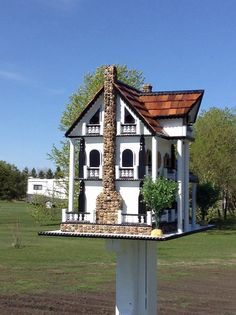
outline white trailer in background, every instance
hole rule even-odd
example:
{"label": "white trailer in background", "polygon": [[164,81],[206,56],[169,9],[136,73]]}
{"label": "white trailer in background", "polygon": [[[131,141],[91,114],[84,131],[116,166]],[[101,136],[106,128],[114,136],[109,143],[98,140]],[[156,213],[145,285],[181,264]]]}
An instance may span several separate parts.
{"label": "white trailer in background", "polygon": [[30,203],[31,202],[35,196],[43,196],[49,199],[48,200],[48,201],[52,201],[56,199],[67,199],[67,188],[68,182],[67,180],[62,178],[60,179],[43,179],[30,177],[28,178],[27,193],[27,199]]}

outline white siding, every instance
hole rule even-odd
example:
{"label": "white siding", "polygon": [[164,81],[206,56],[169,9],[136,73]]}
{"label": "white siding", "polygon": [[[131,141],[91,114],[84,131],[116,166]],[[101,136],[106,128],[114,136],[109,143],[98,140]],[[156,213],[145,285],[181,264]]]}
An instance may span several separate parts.
{"label": "white siding", "polygon": [[187,127],[183,125],[183,119],[181,118],[177,118],[179,119],[163,119],[159,120],[160,123],[166,133],[170,136],[181,137],[186,137]]}

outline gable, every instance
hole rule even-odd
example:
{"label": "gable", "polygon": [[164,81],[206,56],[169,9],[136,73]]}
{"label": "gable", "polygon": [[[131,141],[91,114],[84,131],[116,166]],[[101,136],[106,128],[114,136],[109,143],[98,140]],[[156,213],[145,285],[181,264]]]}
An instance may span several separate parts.
{"label": "gable", "polygon": [[100,121],[102,117],[104,109],[103,99],[104,94],[102,90],[101,93],[86,106],[86,107],[75,121],[65,135],[67,137],[80,137],[85,134],[84,130],[94,116],[99,110]]}

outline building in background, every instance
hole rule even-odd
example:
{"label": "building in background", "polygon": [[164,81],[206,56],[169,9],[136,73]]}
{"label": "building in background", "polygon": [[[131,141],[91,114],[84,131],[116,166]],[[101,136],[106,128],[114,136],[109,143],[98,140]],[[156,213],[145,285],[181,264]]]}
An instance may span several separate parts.
{"label": "building in background", "polygon": [[67,187],[68,183],[69,182],[64,179],[43,179],[30,177],[28,178],[27,193],[27,199],[30,203],[31,202],[35,196],[43,196],[48,198],[48,201],[52,201],[56,199],[67,199]]}

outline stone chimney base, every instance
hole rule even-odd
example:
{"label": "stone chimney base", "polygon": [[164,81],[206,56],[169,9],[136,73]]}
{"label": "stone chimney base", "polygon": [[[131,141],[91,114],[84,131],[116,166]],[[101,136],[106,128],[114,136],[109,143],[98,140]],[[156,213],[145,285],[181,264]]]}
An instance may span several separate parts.
{"label": "stone chimney base", "polygon": [[122,209],[122,199],[120,195],[117,191],[106,191],[106,190],[100,194],[97,198],[96,203],[96,223],[99,224],[117,224],[118,222],[118,210]]}

